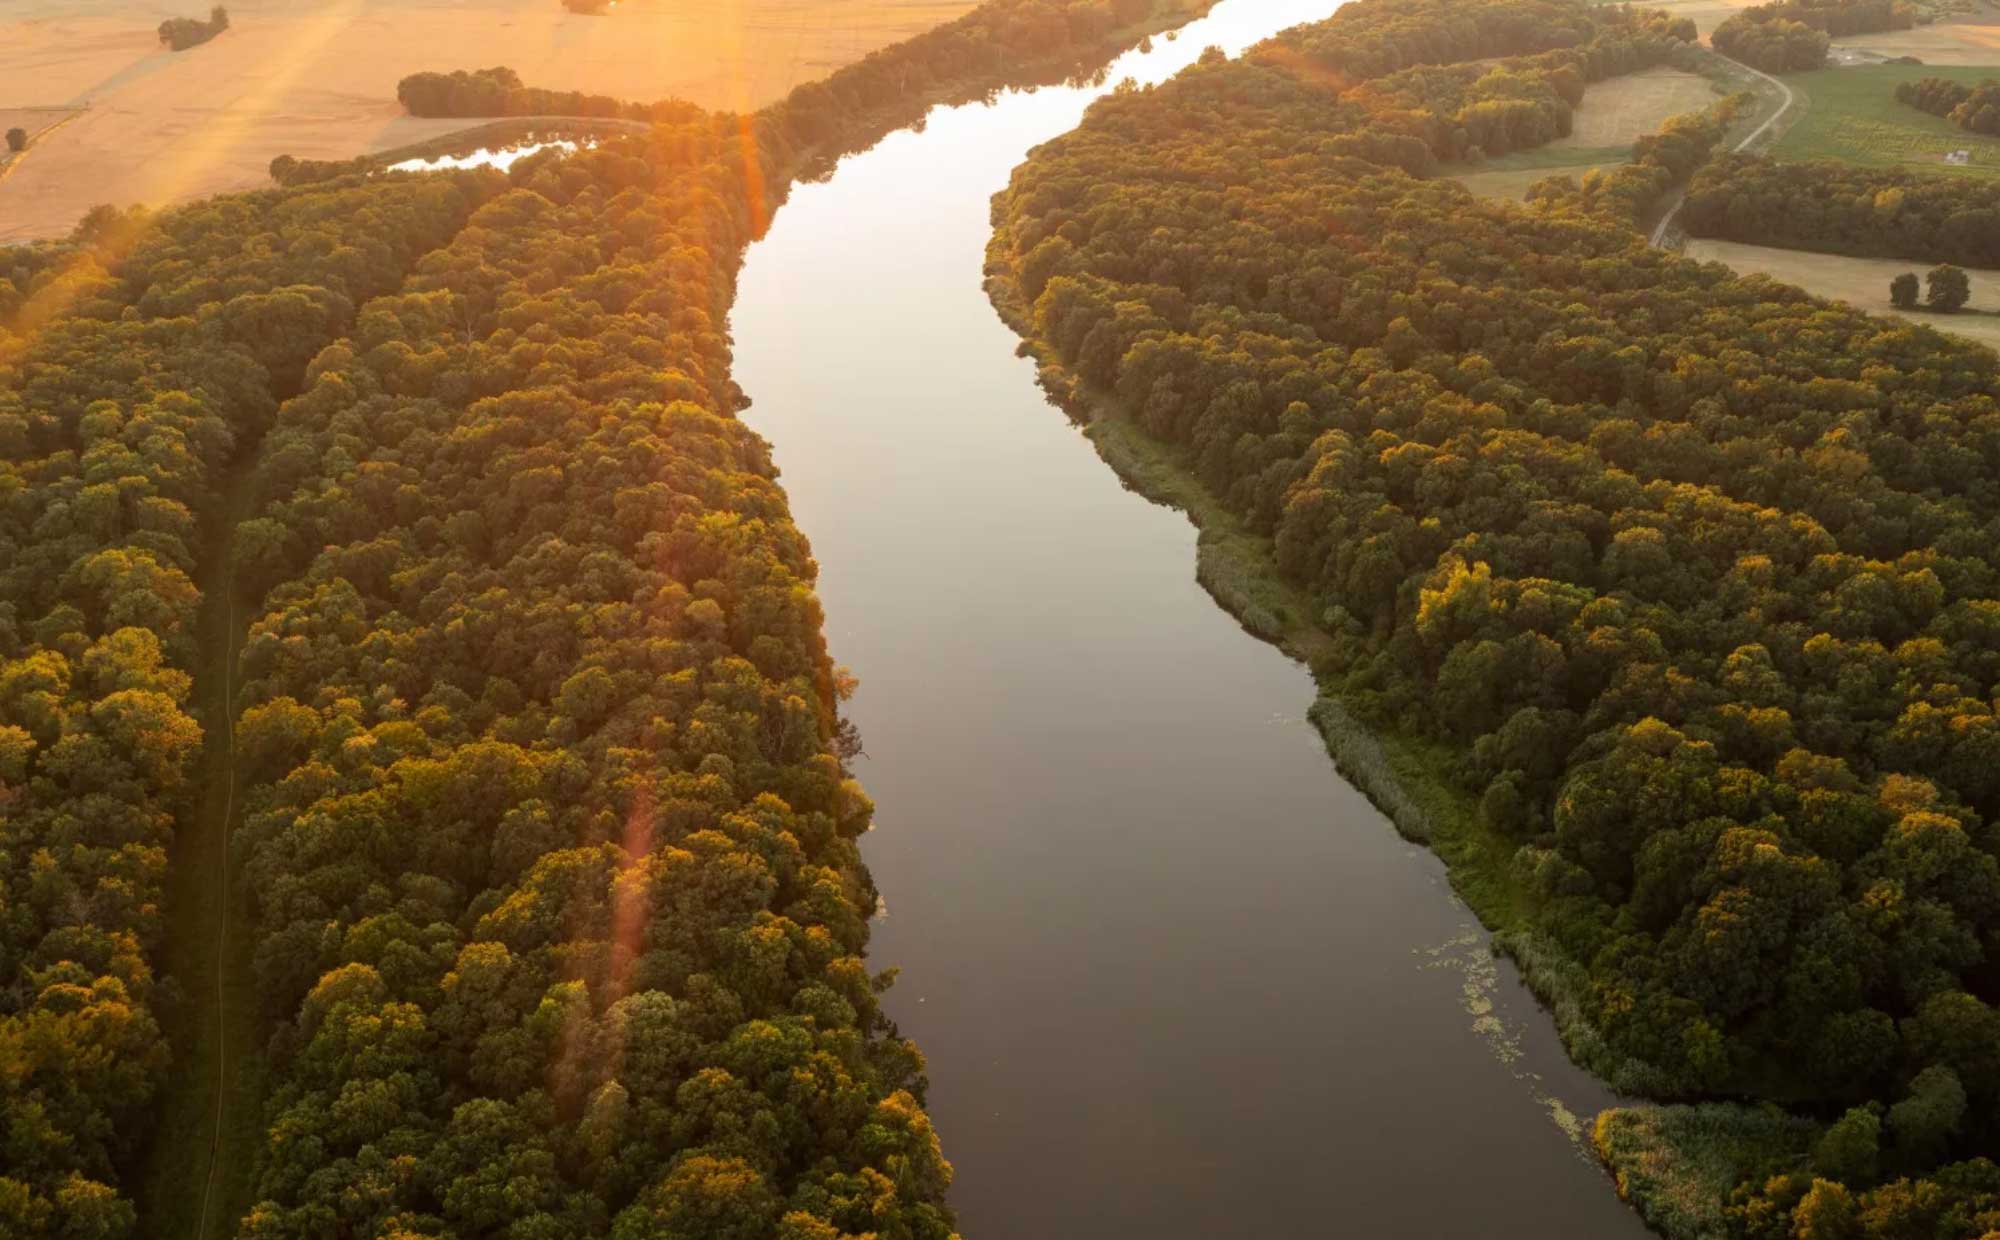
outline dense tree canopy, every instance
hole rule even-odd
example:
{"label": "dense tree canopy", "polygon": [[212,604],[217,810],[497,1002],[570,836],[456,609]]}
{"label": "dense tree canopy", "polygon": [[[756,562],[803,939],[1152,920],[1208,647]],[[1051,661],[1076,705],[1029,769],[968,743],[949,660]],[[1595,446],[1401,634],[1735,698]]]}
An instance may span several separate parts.
{"label": "dense tree canopy", "polygon": [[1895,168],[1864,167],[1832,161],[1781,161],[1761,156],[1734,154],[1719,158],[1699,171],[1690,185],[1681,218],[1690,236],[1859,256],[1950,262],[1976,267],[2000,267],[2000,186],[1979,178]]}
{"label": "dense tree canopy", "polygon": [[[1707,153],[1716,118],[1689,118],[1651,146],[1640,170],[1538,185],[1526,207],[1475,199],[1454,183],[1411,176],[1394,143],[1404,126],[1366,75],[1402,69],[1373,50],[1440,12],[1425,0],[1357,0],[1331,19],[1227,62],[1215,55],[1163,87],[1109,95],[1075,132],[1037,149],[996,203],[992,259],[1002,303],[1062,361],[1050,384],[1090,393],[1172,446],[1216,496],[1273,538],[1279,568],[1311,594],[1344,654],[1327,672],[1351,702],[1383,725],[1449,744],[1491,830],[1513,836],[1536,927],[1581,967],[1577,1000],[1605,1046],[1661,1094],[1750,1093],[1839,1110],[1878,1102],[1886,1119],[1875,1159],[1844,1136],[1822,1177],[1744,1186],[1742,1235],[1838,1227],[1845,1195],[1856,1236],[1977,1237],[2000,1220],[2000,1176],[1980,1156],[2000,1151],[2000,998],[1999,721],[2000,559],[2000,385],[1990,351],[1647,247],[1632,209]],[[1538,26],[1584,44],[1606,12],[1579,6]],[[1486,5],[1451,5],[1447,22],[1476,21]],[[1487,53],[1440,30],[1437,46]]]}
{"label": "dense tree canopy", "polygon": [[[199,553],[234,446],[270,421],[274,389],[296,381],[307,357],[348,329],[356,303],[396,288],[419,254],[451,236],[483,193],[484,178],[463,176],[406,184],[358,184],[304,195],[243,195],[141,221],[97,214],[70,245],[10,252],[0,304],[9,332],[0,335],[0,1234],[120,1235],[133,1210],[116,1192],[117,1172],[145,1137],[146,1104],[174,1056],[160,1038],[151,959],[160,942],[163,873],[174,821],[193,801],[187,777],[203,733],[188,709]],[[77,1230],[80,1211],[119,1224],[100,1231]]]}
{"label": "dense tree canopy", "polygon": [[739,422],[722,325],[739,256],[802,167],[878,136],[930,100],[1089,67],[1153,18],[1144,0],[1002,0],[749,118],[647,108],[655,127],[565,159],[550,151],[498,172],[379,176],[353,165],[293,166],[296,185],[150,216],[97,210],[68,242],[0,250],[0,1229],[9,1236],[143,1234],[117,1182],[144,1144],[148,1101],[175,1058],[156,1022],[163,865],[205,724],[189,712],[194,632],[225,476],[254,470],[258,512],[231,531],[233,575],[251,624],[241,657],[237,752],[249,810],[239,834],[258,924],[255,969],[272,1031],[269,1131],[247,1236],[948,1237],[947,1168],[922,1108],[921,1059],[884,1020],[862,955],[875,896],[854,844],[872,809],[843,767],[854,740],[835,713],[847,681],[826,658],[806,541],[792,525],[764,445]]}
{"label": "dense tree canopy", "polygon": [[761,225],[750,188],[759,172],[727,128],[701,123],[515,165],[513,184],[394,294],[363,306],[352,336],[320,354],[259,453],[259,506],[238,561],[257,613],[242,655],[244,760],[253,783],[243,841],[259,924],[258,982],[281,1026],[269,1153],[246,1236],[311,1237],[329,1217],[357,1234],[949,1236],[946,1168],[921,1107],[921,1060],[883,1021],[862,955],[874,896],[854,845],[871,807],[840,766],[834,712],[841,681],[826,658],[806,543],[790,523],[764,447],[739,421],[722,326],[737,254]]}

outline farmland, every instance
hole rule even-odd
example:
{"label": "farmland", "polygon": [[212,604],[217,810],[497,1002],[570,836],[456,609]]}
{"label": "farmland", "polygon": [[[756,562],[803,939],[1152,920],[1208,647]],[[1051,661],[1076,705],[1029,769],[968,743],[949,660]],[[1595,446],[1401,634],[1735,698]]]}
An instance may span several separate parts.
{"label": "farmland", "polygon": [[715,109],[752,110],[873,50],[947,21],[973,6],[966,0],[747,0],[741,3],[629,0],[604,18],[569,13],[553,0],[337,0],[311,5],[259,0],[231,3],[232,27],[213,41],[181,54],[161,48],[155,27],[180,10],[160,0],[111,0],[86,6],[55,0],[16,0],[0,9],[0,109],[76,109],[80,112],[13,168],[0,187],[0,244],[62,235],[94,204],[168,204],[265,183],[268,161],[280,154],[331,160],[415,143],[464,126],[463,121],[408,118],[396,99],[396,81],[410,72],[508,65],[536,86],[593,91],[641,101],[675,96]]}
{"label": "farmland", "polygon": [[[1802,113],[1771,152],[1782,159],[1832,159],[1868,166],[1896,166],[1980,176],[2000,176],[2000,139],[1969,133],[1945,120],[1897,103],[1894,92],[1898,84],[1932,75],[1974,84],[2000,72],[1992,67],[1881,64],[1870,66],[1829,69],[1792,75],[1785,80],[1806,99]],[[1971,164],[1961,168],[1949,168],[1942,162],[1946,152],[1970,150]]]}
{"label": "farmland", "polygon": [[1911,321],[2000,349],[2000,271],[1971,271],[1972,299],[1968,311],[1953,315],[1895,311],[1889,306],[1888,289],[1891,278],[1916,269],[1921,275],[1922,265],[1900,260],[1862,258],[1710,240],[1691,240],[1685,250],[1690,257],[1724,263],[1739,272],[1762,274],[1799,287],[1818,296],[1843,301],[1870,313],[1897,314]]}

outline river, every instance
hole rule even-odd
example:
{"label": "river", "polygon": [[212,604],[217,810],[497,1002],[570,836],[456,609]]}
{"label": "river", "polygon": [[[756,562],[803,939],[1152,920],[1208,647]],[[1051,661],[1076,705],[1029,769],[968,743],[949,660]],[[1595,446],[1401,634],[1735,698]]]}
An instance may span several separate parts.
{"label": "river", "polygon": [[1609,1096],[1564,1058],[1552,1026],[1447,887],[1437,859],[1408,843],[1336,772],[1304,715],[1314,690],[1306,670],[1247,634],[1194,583],[1194,531],[1182,516],[1129,493],[1065,416],[1047,404],[980,286],[990,198],[1032,146],[1075,126],[1089,100],[1123,77],[1162,81],[1213,43],[1229,51],[1332,10],[1328,0],[1225,0],[1204,19],[1117,62],[1102,87],[1044,89],[934,113],[792,194],[746,261],[732,318],[736,377],[755,403],[745,420],[772,443],[798,524],[813,538],[832,652],[861,678],[850,712],[867,746],[857,771],[879,807],[863,851],[886,901],[870,963],[902,970],[887,1009],[929,1057],[930,1109],[958,1175],[951,1197],[967,1240],[1211,1240],[1216,1237],[1640,1237],[1647,1233],[1556,1115],[1556,1099],[1586,1120]]}

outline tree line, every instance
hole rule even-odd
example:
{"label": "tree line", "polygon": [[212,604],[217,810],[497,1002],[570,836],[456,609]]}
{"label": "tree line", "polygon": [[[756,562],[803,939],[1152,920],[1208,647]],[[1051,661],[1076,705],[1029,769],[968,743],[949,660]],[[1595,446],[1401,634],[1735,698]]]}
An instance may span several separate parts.
{"label": "tree line", "polygon": [[[1980,1237],[2000,1223],[2000,984],[1991,964],[2000,950],[2000,715],[2000,563],[1988,531],[2000,510],[2000,390],[1992,351],[1647,247],[1619,178],[1652,183],[1703,155],[1714,118],[1690,118],[1657,152],[1656,171],[1544,181],[1525,206],[1485,201],[1370,152],[1387,139],[1353,68],[1439,10],[1424,0],[1356,0],[1330,19],[1231,60],[1212,55],[1167,85],[1107,96],[1076,131],[1035,150],[997,201],[990,263],[1002,307],[1060,363],[1044,375],[1061,398],[1102,401],[1175,450],[1215,496],[1261,531],[1341,652],[1320,674],[1375,724],[1442,746],[1484,829],[1510,841],[1528,929],[1574,967],[1572,1047],[1631,1087],[1662,1097],[1742,1096],[1780,1100],[1823,1117],[1826,1157],[1746,1166],[1728,1215],[1738,1237]],[[1542,26],[1581,44],[1606,13],[1580,4]],[[1485,5],[1453,5],[1443,20],[1476,22]],[[1437,46],[1487,54],[1440,31]]]}
{"label": "tree line", "polygon": [[2000,82],[1989,79],[1974,87],[1948,78],[1926,77],[1915,82],[1905,81],[1896,85],[1895,96],[1900,103],[1948,120],[1969,132],[2000,136]]}
{"label": "tree line", "polygon": [[1780,0],[1735,12],[1712,31],[1709,40],[1716,51],[1770,74],[1818,69],[1824,66],[1831,38],[1913,27],[1917,11],[1905,0]]}
{"label": "tree line", "polygon": [[397,98],[410,115],[421,117],[492,117],[556,115],[675,123],[702,115],[702,110],[687,101],[670,99],[641,104],[578,91],[558,91],[524,86],[516,71],[502,66],[485,69],[414,73],[398,81]]}
{"label": "tree line", "polygon": [[1730,154],[1700,169],[1690,184],[1681,217],[1690,236],[1865,257],[1895,258],[1987,268],[2000,266],[2000,187],[1978,178],[1897,168],[1873,168],[1821,160],[1785,161],[1757,155]]}

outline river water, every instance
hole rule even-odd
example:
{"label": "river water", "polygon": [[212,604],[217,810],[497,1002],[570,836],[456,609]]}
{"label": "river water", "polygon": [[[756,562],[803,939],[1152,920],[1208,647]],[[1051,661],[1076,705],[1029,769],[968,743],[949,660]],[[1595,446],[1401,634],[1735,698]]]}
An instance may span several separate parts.
{"label": "river water", "polygon": [[490,166],[504,172],[520,159],[545,149],[555,149],[570,153],[578,148],[579,143],[571,140],[558,140],[530,141],[500,148],[482,147],[463,155],[441,155],[432,159],[414,158],[389,165],[387,170],[397,172],[422,172]]}
{"label": "river water", "polygon": [[1335,770],[1304,716],[1314,691],[1307,671],[1243,631],[1194,583],[1194,531],[1181,515],[1131,494],[1063,415],[1047,404],[980,287],[990,199],[1031,147],[1075,126],[1089,100],[1122,77],[1162,81],[1212,43],[1230,51],[1332,10],[1330,0],[1225,0],[1205,18],[1114,65],[1104,87],[1046,89],[934,113],[792,194],[746,262],[732,319],[738,380],[755,403],[745,420],[773,443],[795,517],[814,542],[832,650],[862,681],[850,710],[868,749],[857,770],[880,809],[863,851],[887,903],[870,951],[872,966],[902,969],[887,1008],[929,1057],[930,1109],[958,1175],[951,1197],[967,1240],[1210,1240],[1217,1237],[1638,1237],[1646,1232],[1557,1117],[1557,1100],[1585,1119],[1609,1098],[1563,1057],[1552,1026],[1448,889],[1436,858],[1404,841]]}

